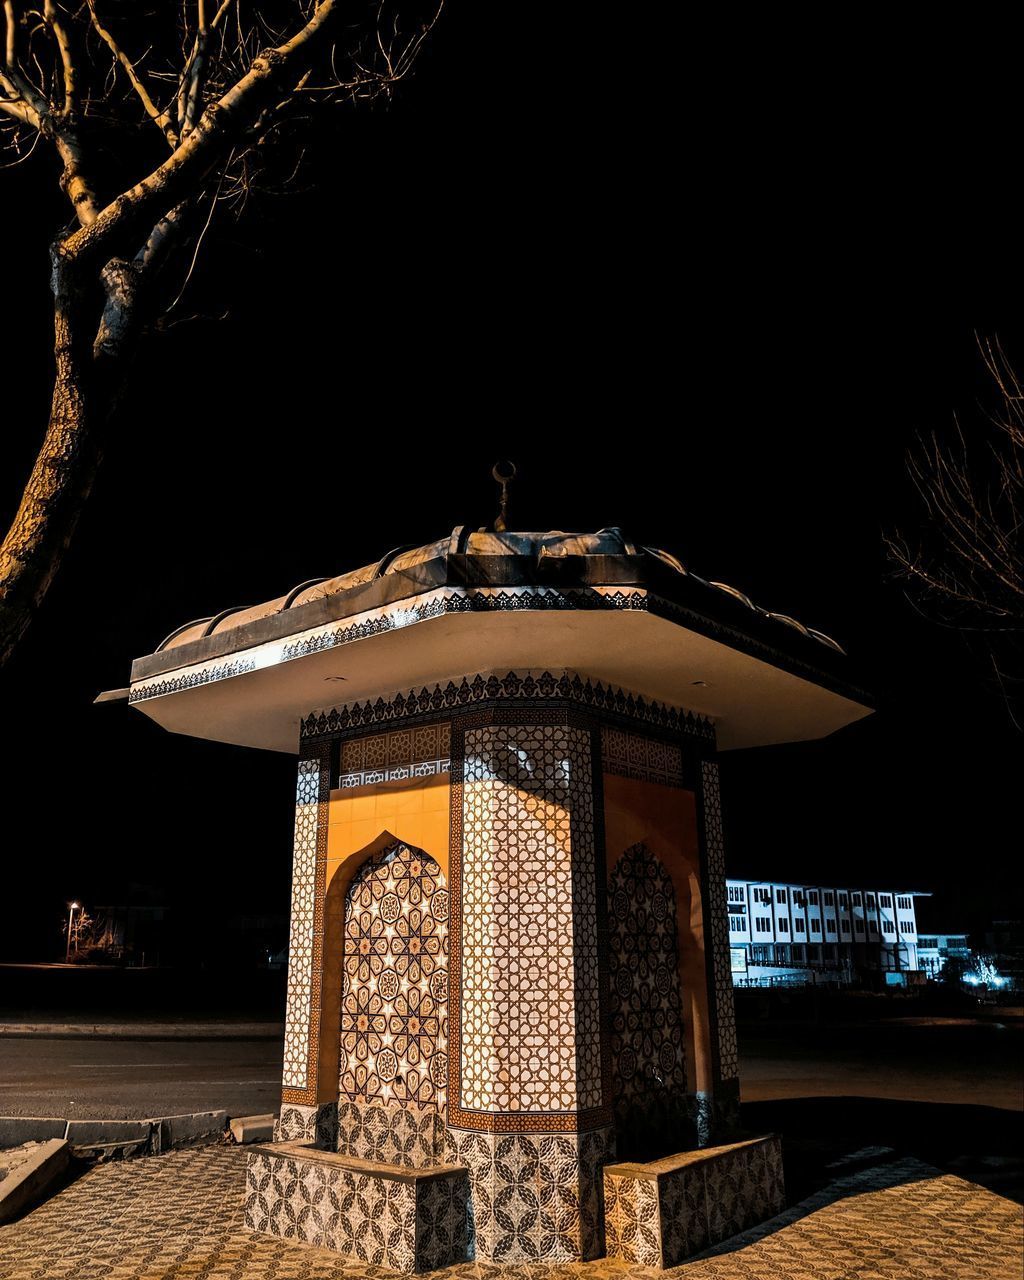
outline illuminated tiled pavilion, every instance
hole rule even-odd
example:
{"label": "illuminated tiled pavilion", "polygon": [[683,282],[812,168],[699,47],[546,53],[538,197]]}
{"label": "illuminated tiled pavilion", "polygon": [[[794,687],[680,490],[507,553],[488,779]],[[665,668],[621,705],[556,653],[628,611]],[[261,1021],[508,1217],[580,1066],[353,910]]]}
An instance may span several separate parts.
{"label": "illuminated tiled pavilion", "polygon": [[763,1218],[782,1203],[778,1140],[737,1134],[738,1089],[717,752],[820,737],[869,713],[868,698],[847,683],[842,652],[827,637],[760,609],[733,589],[698,578],[667,553],[633,543],[617,528],[584,535],[464,529],[333,579],[305,583],[277,600],[190,623],[133,665],[130,689],[117,694],[170,731],[299,755],[282,1110],[276,1140],[249,1156],[246,1214],[249,1225],[407,1271],[448,1265],[466,1256],[508,1261],[616,1256],[664,1267]]}

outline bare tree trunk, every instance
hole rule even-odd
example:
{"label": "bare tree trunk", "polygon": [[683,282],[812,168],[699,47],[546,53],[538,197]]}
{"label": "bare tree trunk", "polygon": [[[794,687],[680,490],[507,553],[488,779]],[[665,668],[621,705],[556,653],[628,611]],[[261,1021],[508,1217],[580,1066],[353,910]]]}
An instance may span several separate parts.
{"label": "bare tree trunk", "polygon": [[57,287],[55,307],[55,380],[48,428],[20,504],[0,550],[0,663],[1,667],[36,614],[75,531],[84,504],[92,488],[101,456],[100,434],[107,417],[108,396],[93,383],[91,346],[81,333],[89,327],[81,321],[81,302],[75,295]]}

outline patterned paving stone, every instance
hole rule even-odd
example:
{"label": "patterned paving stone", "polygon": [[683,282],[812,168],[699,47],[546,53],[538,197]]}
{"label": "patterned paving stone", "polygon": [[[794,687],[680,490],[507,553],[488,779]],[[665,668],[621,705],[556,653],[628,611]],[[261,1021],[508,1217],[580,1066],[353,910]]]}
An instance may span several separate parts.
{"label": "patterned paving stone", "polygon": [[[652,1280],[659,1275],[674,1280],[944,1280],[1021,1280],[1022,1209],[1012,1202],[914,1160],[907,1159],[849,1176],[776,1218],[668,1272],[608,1261],[557,1265],[468,1263],[430,1274],[437,1280]],[[246,1151],[213,1146],[130,1162],[98,1166],[19,1223],[0,1228],[0,1280],[395,1280],[393,1272],[313,1248],[247,1232],[241,1223]]]}

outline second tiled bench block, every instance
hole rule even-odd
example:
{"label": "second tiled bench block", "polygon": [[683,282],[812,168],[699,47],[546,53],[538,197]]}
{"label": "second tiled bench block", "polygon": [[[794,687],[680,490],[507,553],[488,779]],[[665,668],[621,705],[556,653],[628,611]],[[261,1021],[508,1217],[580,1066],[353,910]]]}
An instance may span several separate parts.
{"label": "second tiled bench block", "polygon": [[784,1200],[781,1142],[776,1134],[683,1153],[646,1164],[605,1165],[604,1184],[607,1255],[648,1266],[667,1268],[782,1211]]}

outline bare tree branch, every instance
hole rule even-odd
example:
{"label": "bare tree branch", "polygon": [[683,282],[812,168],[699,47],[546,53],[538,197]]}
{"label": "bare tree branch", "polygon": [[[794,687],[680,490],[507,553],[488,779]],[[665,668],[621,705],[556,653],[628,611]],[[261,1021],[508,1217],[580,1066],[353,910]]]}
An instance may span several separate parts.
{"label": "bare tree branch", "polygon": [[[885,545],[897,579],[904,581],[909,595],[923,613],[937,623],[983,640],[988,648],[987,659],[1014,724],[1018,721],[1011,707],[1009,686],[1015,681],[1005,663],[1024,665],[1020,642],[1024,634],[1024,547],[1020,538],[1024,520],[1024,389],[997,339],[976,338],[981,358],[995,391],[995,409],[983,415],[982,430],[969,437],[957,416],[949,436],[921,435],[907,457],[907,474],[925,519],[916,540],[899,531],[885,537]],[[996,651],[1007,648],[1006,658]]]}
{"label": "bare tree branch", "polygon": [[134,351],[181,297],[193,274],[218,203],[229,202],[237,217],[258,185],[269,191],[276,174],[288,185],[307,150],[312,113],[387,96],[409,73],[441,10],[433,7],[407,31],[391,7],[422,10],[431,0],[346,0],[314,0],[183,0],[150,7],[118,0],[35,0],[3,0],[4,48],[0,70],[0,143],[18,165],[38,146],[53,151],[77,225],[55,229],[50,278],[54,299],[54,382],[49,425],[14,519],[0,547],[0,663],[5,661],[45,597],[90,492]]}
{"label": "bare tree branch", "polygon": [[131,60],[121,48],[111,33],[102,23],[97,13],[95,0],[87,0],[91,21],[94,29],[111,51],[114,57],[124,70],[145,111],[165,136],[172,149],[177,147],[179,138],[169,113],[158,108]]}

